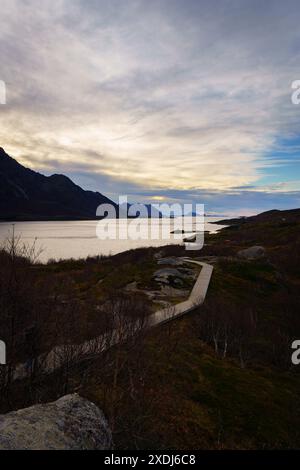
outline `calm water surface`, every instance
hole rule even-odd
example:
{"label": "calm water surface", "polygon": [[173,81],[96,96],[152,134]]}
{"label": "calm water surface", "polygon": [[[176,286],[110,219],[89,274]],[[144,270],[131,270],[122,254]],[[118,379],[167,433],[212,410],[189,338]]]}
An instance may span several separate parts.
{"label": "calm water surface", "polygon": [[[168,244],[180,244],[183,237],[191,236],[194,227],[192,223],[190,226],[185,226],[186,233],[183,235],[168,233],[175,228],[174,221],[167,219],[152,219],[151,222],[154,223],[155,236],[147,239],[112,239],[99,239],[96,232],[99,221],[66,221],[44,222],[18,222],[14,224],[15,236],[20,236],[23,243],[30,246],[35,242],[37,249],[42,251],[39,257],[39,261],[46,262],[50,259],[58,260],[72,258],[76,259],[85,258],[89,256],[114,254],[139,247],[160,246]],[[1,245],[12,235],[12,223],[0,223],[0,243]],[[211,232],[215,232],[223,226],[210,223],[219,219],[210,217],[205,219],[205,230]],[[117,224],[113,227],[125,238],[127,220],[121,220],[111,222]],[[142,224],[148,224],[147,219]]]}

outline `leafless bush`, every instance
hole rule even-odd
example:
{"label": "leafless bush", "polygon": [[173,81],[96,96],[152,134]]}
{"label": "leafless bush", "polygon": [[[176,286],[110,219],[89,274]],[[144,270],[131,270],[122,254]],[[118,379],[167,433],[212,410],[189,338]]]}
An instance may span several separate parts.
{"label": "leafless bush", "polygon": [[[1,368],[0,386],[1,388],[1,396],[9,401],[11,385],[14,379],[17,365],[26,357],[28,358],[28,375],[32,378],[36,372],[36,365],[33,359],[39,354],[39,343],[42,324],[40,317],[41,295],[41,290],[36,287],[36,281],[34,272],[31,268],[38,258],[41,252],[37,248],[35,242],[30,246],[22,243],[21,238],[15,236],[13,230],[12,237],[7,240],[0,250],[0,328],[1,338],[5,341],[7,348],[7,365]],[[45,302],[43,302],[43,311],[46,307]]]}
{"label": "leafless bush", "polygon": [[219,358],[226,358],[227,354],[235,355],[239,359],[241,367],[245,367],[249,355],[251,338],[256,330],[257,320],[255,312],[252,308],[243,308],[222,299],[215,299],[205,303],[199,311],[196,321],[196,325],[199,336],[203,340],[214,347],[215,353]]}

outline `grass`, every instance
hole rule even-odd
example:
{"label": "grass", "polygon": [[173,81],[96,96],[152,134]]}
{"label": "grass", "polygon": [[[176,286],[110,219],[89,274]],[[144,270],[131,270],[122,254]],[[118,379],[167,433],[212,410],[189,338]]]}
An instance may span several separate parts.
{"label": "grass", "polygon": [[[224,448],[243,449],[296,448],[300,445],[298,427],[300,415],[298,396],[300,377],[291,373],[274,371],[267,367],[243,369],[233,360],[222,360],[215,357],[211,349],[198,339],[193,329],[193,318],[186,318],[174,322],[172,329],[172,342],[176,343],[175,349],[166,357],[165,350],[160,347],[161,343],[167,344],[170,339],[170,333],[165,327],[163,331],[153,331],[146,344],[147,353],[151,356],[153,365],[147,381],[151,386],[147,388],[145,402],[140,406],[141,416],[145,418],[144,426],[136,439],[137,448],[166,449],[220,449]],[[80,392],[92,399],[108,413],[102,398],[101,375],[98,384]],[[114,434],[116,448],[132,448],[132,436],[121,427]],[[133,408],[119,410],[126,427],[132,416]],[[154,403],[154,408],[149,407],[148,403]]]}
{"label": "grass", "polygon": [[[141,415],[148,415],[134,440],[136,448],[173,449],[275,449],[300,447],[300,434],[298,428],[300,409],[298,397],[300,386],[300,377],[296,368],[283,368],[270,362],[269,355],[274,345],[271,330],[285,328],[288,321],[287,313],[282,307],[291,290],[298,285],[299,279],[293,272],[284,270],[289,264],[291,254],[286,250],[286,246],[293,246],[300,228],[298,223],[276,223],[268,222],[226,230],[207,239],[207,244],[201,254],[218,256],[208,294],[211,301],[217,296],[243,308],[250,306],[255,309],[258,317],[258,329],[252,341],[256,355],[244,369],[234,358],[221,359],[215,356],[213,350],[198,338],[193,319],[197,313],[173,322],[171,338],[167,327],[153,331],[145,346],[145,354],[151,357],[152,367],[147,382],[152,385],[147,390]],[[256,244],[263,244],[267,252],[266,260],[248,261],[232,257],[238,250]],[[120,426],[114,435],[116,448],[132,448],[133,437]],[[92,396],[85,390],[104,410],[105,405],[94,386]],[[128,423],[132,415],[132,407],[123,412],[122,422]],[[167,353],[160,345],[169,343],[177,345]],[[278,262],[282,252],[285,257],[283,265]],[[293,334],[300,334],[295,323]],[[149,403],[155,403],[151,409]],[[290,351],[284,350],[288,356]]]}

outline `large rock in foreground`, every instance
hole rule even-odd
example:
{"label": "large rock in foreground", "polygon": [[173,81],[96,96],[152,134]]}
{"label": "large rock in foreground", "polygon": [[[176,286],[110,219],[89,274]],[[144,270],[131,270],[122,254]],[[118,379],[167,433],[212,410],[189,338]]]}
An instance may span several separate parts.
{"label": "large rock in foreground", "polygon": [[0,415],[0,450],[21,450],[25,449],[34,450],[53,450],[57,449],[74,450],[107,450],[112,448],[112,441],[111,434],[107,423],[101,410],[94,404],[76,394],[71,395],[67,395],[56,401],[48,404],[37,405],[4,415]]}

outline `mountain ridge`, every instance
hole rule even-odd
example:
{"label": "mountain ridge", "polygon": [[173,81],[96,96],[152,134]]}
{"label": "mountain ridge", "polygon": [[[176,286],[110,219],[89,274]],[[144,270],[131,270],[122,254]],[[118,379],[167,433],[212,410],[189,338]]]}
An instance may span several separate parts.
{"label": "mountain ridge", "polygon": [[55,174],[47,176],[25,167],[8,155],[2,147],[0,147],[0,220],[73,220],[96,219],[96,210],[99,205],[105,203],[111,204],[115,207],[118,207],[114,202],[99,192],[87,191],[83,189],[66,176],[61,174]]}
{"label": "mountain ridge", "polygon": [[[116,217],[124,218],[132,205],[130,204],[120,206],[116,203],[101,193],[83,189],[64,174],[54,174],[46,176],[22,165],[16,160],[7,154],[4,149],[0,146],[0,221],[44,221],[67,220],[92,220],[104,218],[96,216],[97,208],[102,204],[111,204],[115,209]],[[148,217],[161,218],[162,214],[150,204],[145,204],[148,213]],[[137,216],[128,216],[129,219]]]}

